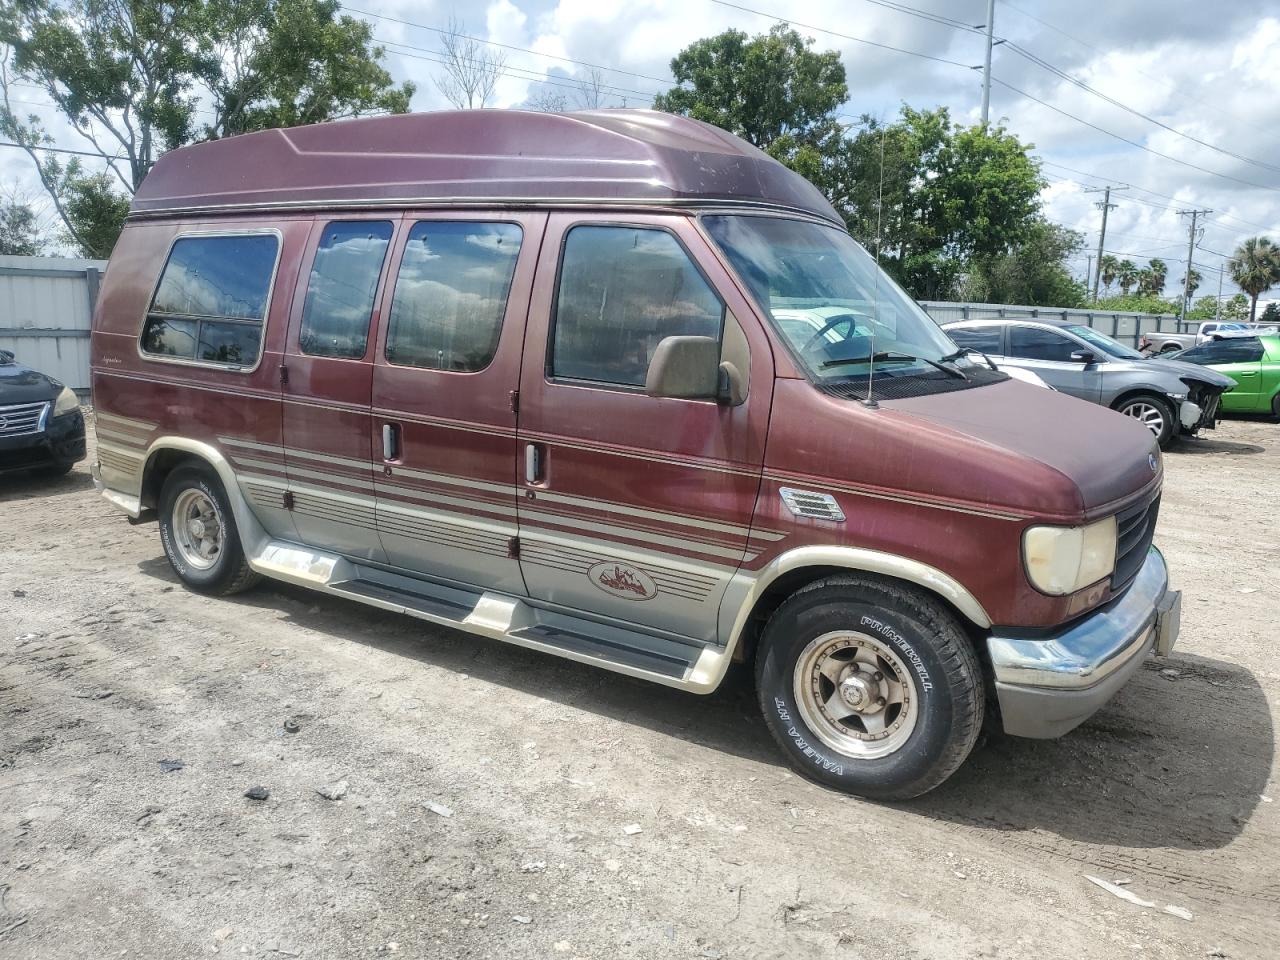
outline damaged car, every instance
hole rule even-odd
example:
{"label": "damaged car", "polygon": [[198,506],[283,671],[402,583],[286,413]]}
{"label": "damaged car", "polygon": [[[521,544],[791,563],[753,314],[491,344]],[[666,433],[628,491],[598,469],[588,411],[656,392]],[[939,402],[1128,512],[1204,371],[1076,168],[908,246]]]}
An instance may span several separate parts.
{"label": "damaged car", "polygon": [[1149,358],[1090,327],[1068,321],[990,318],[946,323],[943,328],[957,345],[982,352],[1003,370],[1022,369],[1034,372],[1054,389],[1110,408],[1144,423],[1164,449],[1175,437],[1215,428],[1221,395],[1236,385],[1231,378],[1196,364],[1162,358]]}

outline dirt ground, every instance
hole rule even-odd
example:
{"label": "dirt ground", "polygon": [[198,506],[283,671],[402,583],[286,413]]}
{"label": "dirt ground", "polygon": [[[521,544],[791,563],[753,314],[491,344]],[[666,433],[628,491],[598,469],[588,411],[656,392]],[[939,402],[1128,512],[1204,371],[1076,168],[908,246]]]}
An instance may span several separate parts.
{"label": "dirt ground", "polygon": [[[1280,587],[1280,425],[1236,420],[1171,452],[1158,538],[1184,596],[1182,639],[1170,662],[1151,662],[1104,712],[1060,742],[991,739],[944,788],[912,804],[874,805],[819,788],[788,772],[764,728],[745,677],[704,699],[274,583],[226,601],[185,592],[165,562],[155,525],[131,526],[93,493],[85,464],[63,481],[0,480],[0,958],[202,957],[611,958],[1275,958],[1280,947],[1280,794],[1275,755],[1280,679],[1276,648]],[[1134,906],[1086,881],[1086,874],[1117,881],[1155,907]],[[324,800],[316,789],[347,781],[345,799]],[[270,791],[264,803],[243,796],[254,785]],[[1162,912],[1168,904],[1190,911],[1190,920]]]}

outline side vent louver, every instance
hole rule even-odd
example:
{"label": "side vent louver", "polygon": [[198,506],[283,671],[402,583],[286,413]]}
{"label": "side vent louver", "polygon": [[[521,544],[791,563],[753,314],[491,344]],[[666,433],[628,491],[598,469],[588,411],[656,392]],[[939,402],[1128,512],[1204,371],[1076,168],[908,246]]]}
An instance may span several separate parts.
{"label": "side vent louver", "polygon": [[796,516],[812,519],[840,522],[845,521],[845,515],[834,497],[825,493],[782,487],[779,491],[782,500],[790,512]]}

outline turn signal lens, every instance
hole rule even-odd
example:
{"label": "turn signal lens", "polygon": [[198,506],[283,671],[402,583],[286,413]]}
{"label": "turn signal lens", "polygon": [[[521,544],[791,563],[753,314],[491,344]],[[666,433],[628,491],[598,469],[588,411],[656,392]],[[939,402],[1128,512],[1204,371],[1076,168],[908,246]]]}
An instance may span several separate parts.
{"label": "turn signal lens", "polygon": [[1055,596],[1071,594],[1103,579],[1114,571],[1117,543],[1117,528],[1115,518],[1109,517],[1083,527],[1038,526],[1030,528],[1024,533],[1023,542],[1024,559],[1028,577],[1037,590]]}

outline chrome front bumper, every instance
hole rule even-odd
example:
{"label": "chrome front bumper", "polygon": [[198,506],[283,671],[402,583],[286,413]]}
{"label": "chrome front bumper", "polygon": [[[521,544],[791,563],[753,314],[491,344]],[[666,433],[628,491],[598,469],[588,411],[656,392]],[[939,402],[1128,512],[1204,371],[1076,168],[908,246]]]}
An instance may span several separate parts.
{"label": "chrome front bumper", "polygon": [[1025,639],[991,636],[988,642],[1004,729],[1011,735],[1036,738],[1054,738],[1069,732],[1102,707],[1140,666],[1149,652],[1164,656],[1171,651],[1179,630],[1180,592],[1169,590],[1167,569],[1162,554],[1153,546],[1134,581],[1120,598],[1060,634],[1046,638]]}

